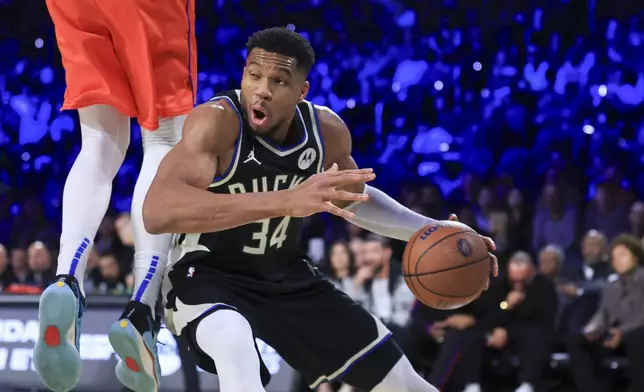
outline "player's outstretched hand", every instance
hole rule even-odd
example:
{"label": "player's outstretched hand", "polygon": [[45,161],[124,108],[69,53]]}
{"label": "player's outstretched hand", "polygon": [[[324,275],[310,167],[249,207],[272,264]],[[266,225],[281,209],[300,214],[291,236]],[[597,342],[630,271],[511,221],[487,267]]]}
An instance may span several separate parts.
{"label": "player's outstretched hand", "polygon": [[[497,257],[491,252],[496,250],[496,246],[493,240],[489,237],[483,236],[481,234],[480,238],[481,237],[486,244],[490,253],[490,257],[492,265],[492,274],[494,277],[498,277],[499,270]],[[456,214],[450,214],[449,221],[453,221],[458,222],[458,218]],[[489,286],[489,281],[488,284]]]}
{"label": "player's outstretched hand", "polygon": [[352,202],[368,200],[368,195],[361,193],[356,193],[338,189],[352,185],[364,183],[371,181],[376,177],[372,169],[338,170],[337,164],[333,164],[333,166],[326,171],[312,176],[291,190],[290,189],[288,199],[283,201],[287,206],[288,215],[295,217],[304,217],[312,215],[319,212],[328,212],[346,219],[351,219],[355,217],[353,213],[332,204],[332,200]]}

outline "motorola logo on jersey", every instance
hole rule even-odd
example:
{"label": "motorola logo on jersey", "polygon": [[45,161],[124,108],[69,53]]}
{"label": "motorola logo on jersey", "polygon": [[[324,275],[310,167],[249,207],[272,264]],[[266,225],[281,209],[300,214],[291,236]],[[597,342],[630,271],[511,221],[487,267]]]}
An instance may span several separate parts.
{"label": "motorola logo on jersey", "polygon": [[305,170],[307,169],[313,164],[317,157],[317,153],[315,149],[313,148],[308,148],[301,154],[298,160],[298,166],[301,170]]}

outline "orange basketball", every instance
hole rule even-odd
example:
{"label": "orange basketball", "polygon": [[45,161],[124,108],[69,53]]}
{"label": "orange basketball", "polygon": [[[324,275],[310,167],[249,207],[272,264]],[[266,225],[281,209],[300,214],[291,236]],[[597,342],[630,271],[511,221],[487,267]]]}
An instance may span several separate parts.
{"label": "orange basketball", "polygon": [[485,288],[491,272],[491,259],[486,244],[478,234],[469,227],[457,222],[443,222],[426,226],[414,234],[406,246],[403,258],[403,271],[406,283],[419,301],[433,308],[446,310],[459,308],[475,300]]}

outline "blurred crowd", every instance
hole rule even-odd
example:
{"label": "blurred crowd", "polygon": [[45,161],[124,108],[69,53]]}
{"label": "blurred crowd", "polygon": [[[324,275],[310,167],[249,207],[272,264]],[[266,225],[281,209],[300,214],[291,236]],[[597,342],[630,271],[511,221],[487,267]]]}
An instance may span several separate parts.
{"label": "blurred crowd", "polygon": [[[378,185],[416,211],[441,220],[454,211],[462,221],[495,240],[503,272],[481,299],[451,315],[418,305],[402,280],[399,259],[403,244],[391,242],[325,215],[308,219],[302,245],[335,283],[389,325],[416,365],[433,383],[471,392],[479,391],[487,351],[492,351],[499,369],[519,362],[517,386],[521,392],[536,389],[555,352],[565,352],[574,383],[583,391],[611,391],[593,377],[592,363],[604,354],[628,359],[630,391],[644,391],[644,282],[641,238],[644,234],[644,33],[643,6],[636,1],[621,0],[618,8],[610,1],[549,0],[515,1],[424,0],[287,1],[267,6],[266,1],[197,1],[199,58],[199,101],[207,100],[218,91],[238,86],[245,54],[243,48],[247,36],[258,28],[290,24],[310,39],[318,55],[311,77],[310,100],[338,111],[353,131],[355,160],[378,171]],[[79,147],[76,114],[60,111],[65,81],[45,4],[0,0],[0,178],[0,292],[38,293],[55,272],[62,185]],[[85,287],[87,293],[126,294],[131,290],[132,237],[128,211],[141,157],[136,125],[129,154],[115,181],[112,203],[89,258]]]}

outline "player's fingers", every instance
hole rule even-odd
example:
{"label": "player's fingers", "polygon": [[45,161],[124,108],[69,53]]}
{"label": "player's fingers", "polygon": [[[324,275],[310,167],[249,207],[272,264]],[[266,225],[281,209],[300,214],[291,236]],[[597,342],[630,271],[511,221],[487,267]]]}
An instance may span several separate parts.
{"label": "player's fingers", "polygon": [[369,182],[375,179],[376,177],[375,173],[350,173],[340,172],[340,175],[335,176],[329,179],[329,185],[335,187],[340,187],[349,185]]}
{"label": "player's fingers", "polygon": [[326,202],[325,202],[322,208],[324,212],[325,211],[348,220],[355,218],[355,214],[347,210],[343,209],[340,208],[334,205],[329,201],[328,201]]}
{"label": "player's fingers", "polygon": [[349,192],[347,191],[333,191],[329,198],[331,200],[354,201],[367,201],[370,197],[366,194]]}
{"label": "player's fingers", "polygon": [[457,215],[453,213],[451,215],[450,213],[448,220],[450,221],[454,221],[458,222],[459,221]]}
{"label": "player's fingers", "polygon": [[331,167],[324,172],[328,173],[333,172],[338,172],[338,165],[335,163],[333,163]]}
{"label": "player's fingers", "polygon": [[361,175],[370,174],[374,172],[375,171],[371,168],[365,168],[361,169],[354,169],[340,170],[328,171],[324,173],[326,177],[342,177],[348,175]]}
{"label": "player's fingers", "polygon": [[492,251],[496,250],[496,246],[494,242],[490,237],[482,236],[481,237],[486,244],[489,250]]}
{"label": "player's fingers", "polygon": [[490,255],[492,266],[492,274],[494,277],[498,277],[499,272],[498,259],[496,256],[490,253]]}

